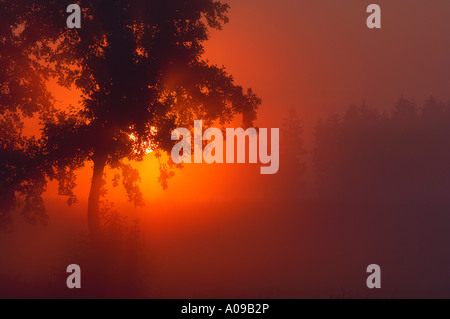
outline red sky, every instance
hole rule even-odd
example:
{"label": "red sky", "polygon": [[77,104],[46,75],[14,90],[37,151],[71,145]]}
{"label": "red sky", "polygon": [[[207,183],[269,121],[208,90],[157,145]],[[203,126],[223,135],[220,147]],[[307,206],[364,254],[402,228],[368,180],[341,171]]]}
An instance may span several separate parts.
{"label": "red sky", "polygon": [[[445,101],[450,99],[448,84],[450,80],[450,26],[448,20],[450,2],[437,0],[355,1],[342,1],[326,0],[312,1],[230,0],[230,21],[221,32],[215,32],[207,45],[207,55],[212,62],[225,65],[240,83],[251,86],[264,100],[259,117],[269,125],[274,116],[281,116],[286,108],[293,107],[299,110],[307,127],[319,116],[326,116],[334,112],[340,112],[352,103],[360,103],[364,100],[371,106],[390,109],[401,94],[421,104],[430,94]],[[366,28],[367,4],[378,3],[382,11],[382,29],[373,30]]]}

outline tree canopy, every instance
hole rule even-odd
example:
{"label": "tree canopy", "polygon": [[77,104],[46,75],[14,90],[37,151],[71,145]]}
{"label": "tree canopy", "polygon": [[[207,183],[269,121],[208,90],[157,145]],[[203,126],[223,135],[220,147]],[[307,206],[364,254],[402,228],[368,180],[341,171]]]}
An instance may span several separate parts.
{"label": "tree canopy", "polygon": [[[17,191],[30,185],[27,192],[31,208],[39,207],[40,215],[45,216],[41,195],[48,179],[57,179],[59,183],[59,194],[68,196],[69,204],[76,200],[73,190],[75,183],[75,171],[90,161],[94,163],[88,210],[90,234],[100,234],[99,209],[98,205],[102,184],[102,176],[106,165],[122,169],[123,183],[127,186],[128,198],[136,203],[140,201],[137,172],[123,163],[122,159],[141,160],[149,150],[166,151],[173,145],[169,133],[178,126],[191,127],[194,119],[202,119],[206,125],[216,122],[224,124],[242,113],[244,126],[250,126],[256,117],[256,111],[261,101],[251,90],[235,84],[233,77],[222,67],[210,64],[204,57],[204,42],[208,40],[210,29],[220,29],[228,20],[228,5],[214,0],[171,1],[157,0],[152,1],[92,0],[78,2],[82,10],[82,28],[69,29],[66,25],[66,4],[56,0],[16,2],[1,0],[1,42],[0,61],[2,69],[0,104],[2,120],[10,124],[2,126],[3,153],[10,150],[12,158],[2,157],[2,161],[11,165],[3,165],[1,175],[13,177],[14,182],[2,181],[2,188],[9,190],[10,203],[17,201]],[[81,107],[55,108],[45,84],[49,77],[57,78],[60,85],[67,87],[74,85],[82,92]],[[42,128],[41,137],[28,139],[20,136],[23,116],[38,116]],[[165,185],[171,163],[162,166],[161,183]],[[6,209],[1,216],[6,221]]]}

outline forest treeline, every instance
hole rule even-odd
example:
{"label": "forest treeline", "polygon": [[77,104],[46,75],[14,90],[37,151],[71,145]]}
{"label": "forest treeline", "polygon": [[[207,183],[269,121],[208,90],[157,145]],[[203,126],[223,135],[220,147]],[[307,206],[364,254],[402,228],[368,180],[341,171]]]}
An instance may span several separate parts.
{"label": "forest treeline", "polygon": [[[280,165],[281,179],[290,186],[290,195],[304,191],[305,187],[309,188],[311,196],[326,201],[336,201],[374,203],[432,201],[436,203],[448,201],[448,193],[450,189],[450,105],[442,103],[433,97],[428,98],[421,106],[406,98],[401,97],[390,111],[382,111],[366,105],[351,105],[343,115],[334,115],[319,121],[314,130],[314,143],[312,148],[308,150],[309,160],[302,142],[300,121],[293,110],[286,120],[281,144],[298,146],[292,148],[285,146],[281,156]],[[313,177],[309,179],[305,178],[308,169]],[[296,169],[298,174],[290,174]]]}

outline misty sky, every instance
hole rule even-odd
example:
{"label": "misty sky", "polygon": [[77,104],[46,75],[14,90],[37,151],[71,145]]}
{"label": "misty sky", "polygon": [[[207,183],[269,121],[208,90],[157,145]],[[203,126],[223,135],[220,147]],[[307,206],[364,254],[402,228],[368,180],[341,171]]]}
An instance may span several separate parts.
{"label": "misty sky", "polygon": [[[323,0],[313,1],[285,0],[281,1],[261,0],[230,0],[230,23],[226,25],[223,31],[215,32],[207,45],[207,57],[214,63],[225,65],[238,82],[253,88],[264,100],[260,115],[262,122],[284,114],[280,109],[296,107],[303,118],[306,128],[313,125],[318,117],[340,112],[352,103],[360,104],[364,99],[368,105],[389,110],[401,95],[413,99],[420,105],[430,94],[446,102],[450,99],[448,85],[450,78],[450,24],[448,18],[450,11],[450,2],[438,0],[423,1],[409,0],[383,1]],[[368,29],[366,25],[366,7],[372,3],[380,4],[382,11],[382,28],[377,30]]]}

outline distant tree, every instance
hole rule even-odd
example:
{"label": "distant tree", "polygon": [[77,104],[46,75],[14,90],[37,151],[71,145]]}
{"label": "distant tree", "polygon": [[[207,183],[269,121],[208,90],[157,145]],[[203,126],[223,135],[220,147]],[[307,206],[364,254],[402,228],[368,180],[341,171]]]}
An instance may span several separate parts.
{"label": "distant tree", "polygon": [[325,122],[320,122],[316,129],[316,145],[314,151],[314,164],[319,192],[323,197],[341,201],[352,202],[374,203],[431,201],[442,202],[448,199],[447,193],[450,186],[450,152],[446,146],[449,142],[450,130],[450,116],[444,104],[431,97],[426,100],[422,108],[418,108],[415,103],[402,97],[398,101],[390,114],[381,114],[377,111],[364,105],[360,106],[351,106],[343,116],[333,116]]}
{"label": "distant tree", "polygon": [[373,195],[377,179],[381,176],[379,172],[383,157],[384,146],[381,142],[386,138],[386,117],[374,109],[362,104],[361,106],[351,105],[342,117],[336,115],[332,117],[325,123],[319,123],[316,129],[316,145],[314,153],[314,162],[318,187],[323,196],[330,197],[334,199],[343,200],[355,197],[354,200]]}
{"label": "distant tree", "polygon": [[305,147],[302,134],[303,134],[303,129],[299,118],[295,109],[291,108],[288,113],[287,117],[283,121],[280,131],[280,169],[279,174],[285,187],[289,188],[292,191],[289,193],[298,193],[303,191],[300,187],[304,186],[304,182],[306,167],[305,154],[306,156],[307,151]]}
{"label": "distant tree", "polygon": [[342,124],[341,119],[338,115],[333,115],[325,121],[319,120],[314,132],[315,140],[315,144],[313,152],[313,162],[317,186],[322,193],[331,193],[325,190],[331,190],[335,189],[332,184],[333,178],[332,174],[338,171],[337,166],[340,162],[341,131]]}
{"label": "distant tree", "polygon": [[[108,165],[122,170],[122,180],[130,200],[138,204],[142,203],[142,197],[136,183],[139,178],[137,171],[122,162],[123,159],[142,160],[144,155],[152,149],[159,158],[161,153],[170,149],[173,142],[170,138],[171,131],[178,126],[191,127],[194,119],[203,119],[207,126],[216,121],[223,124],[231,120],[238,114],[243,114],[244,126],[250,126],[256,117],[256,110],[261,101],[250,89],[246,90],[235,84],[232,76],[224,69],[208,63],[203,57],[203,44],[209,37],[209,29],[220,29],[228,20],[227,13],[229,6],[218,1],[208,0],[156,0],[152,1],[90,0],[79,2],[83,12],[81,29],[68,29],[65,23],[66,15],[66,4],[56,0],[42,1],[28,1],[24,9],[23,34],[35,34],[40,41],[31,46],[39,60],[44,62],[61,85],[68,87],[73,84],[83,92],[81,108],[69,108],[43,114],[42,119],[42,137],[40,151],[44,158],[45,165],[43,169],[47,178],[59,180],[59,193],[68,196],[70,203],[76,200],[73,190],[75,183],[75,171],[89,161],[93,161],[93,174],[88,203],[88,220],[90,236],[95,240],[101,237],[99,207],[104,169]],[[169,162],[161,166],[160,181],[164,184],[171,175],[170,170],[173,163]],[[8,1],[3,1],[7,8],[18,7]]]}
{"label": "distant tree", "polygon": [[445,105],[441,102],[437,101],[433,96],[430,96],[425,102],[420,115],[424,119],[422,120],[430,122],[441,121],[446,120],[447,114],[446,115]]}
{"label": "distant tree", "polygon": [[418,117],[418,112],[417,107],[415,103],[403,97],[401,97],[397,102],[392,112],[392,116],[393,120],[395,120],[404,124],[407,124],[412,125]]}

